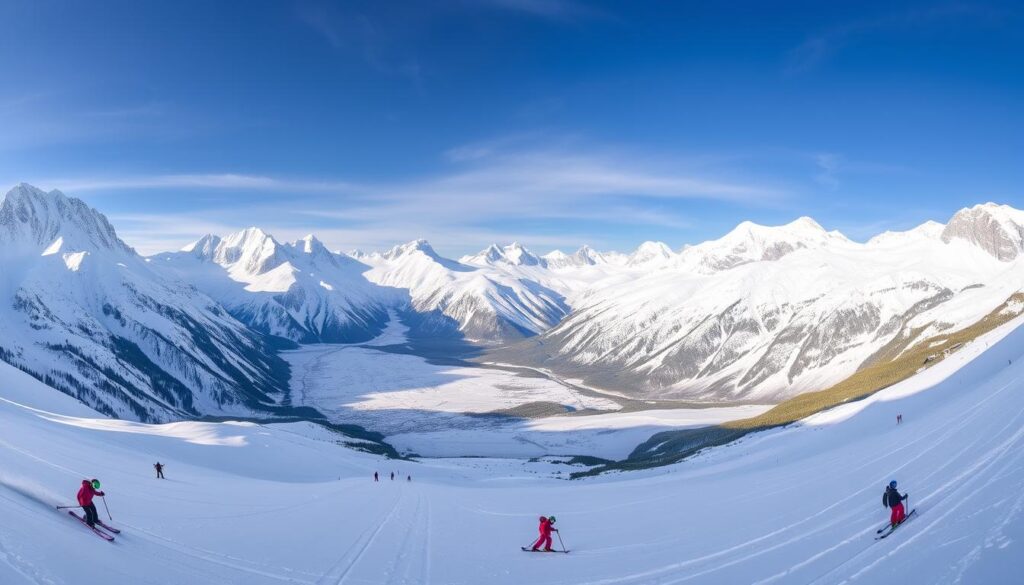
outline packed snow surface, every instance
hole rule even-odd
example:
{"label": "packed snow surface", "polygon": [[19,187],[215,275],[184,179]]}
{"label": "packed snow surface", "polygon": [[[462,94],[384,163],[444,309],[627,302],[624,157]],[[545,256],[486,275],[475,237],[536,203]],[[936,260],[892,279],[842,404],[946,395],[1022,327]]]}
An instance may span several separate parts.
{"label": "packed snow surface", "polygon": [[[826,411],[787,428],[761,433],[670,467],[575,481],[556,480],[567,464],[486,459],[395,462],[333,444],[330,434],[308,424],[275,425],[192,423],[153,426],[114,423],[5,364],[0,365],[0,581],[6,585],[36,584],[415,583],[475,584],[820,583],[1018,583],[1024,521],[1024,322],[1020,318],[982,337],[921,374],[866,399]],[[114,524],[125,530],[113,544],[103,542],[53,505],[70,504],[82,478],[101,478]],[[884,542],[873,538],[889,517],[880,504],[882,487],[895,478],[918,513]],[[528,554],[518,549],[534,540],[538,515],[555,514],[568,555]],[[158,460],[166,465],[166,480],[154,479],[151,465]]]}

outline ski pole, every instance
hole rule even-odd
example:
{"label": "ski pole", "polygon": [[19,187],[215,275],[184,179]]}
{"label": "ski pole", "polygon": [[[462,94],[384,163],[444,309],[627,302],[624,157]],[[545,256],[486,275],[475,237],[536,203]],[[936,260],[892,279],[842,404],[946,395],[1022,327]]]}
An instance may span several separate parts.
{"label": "ski pole", "polygon": [[563,551],[567,552],[567,550],[562,539],[560,535],[560,531],[556,531],[556,533],[558,536],[559,542],[563,549]]}
{"label": "ski pole", "polygon": [[101,497],[101,498],[104,504],[105,509],[108,515],[108,519],[112,521],[112,518],[110,514],[109,509],[105,500],[105,496]]}

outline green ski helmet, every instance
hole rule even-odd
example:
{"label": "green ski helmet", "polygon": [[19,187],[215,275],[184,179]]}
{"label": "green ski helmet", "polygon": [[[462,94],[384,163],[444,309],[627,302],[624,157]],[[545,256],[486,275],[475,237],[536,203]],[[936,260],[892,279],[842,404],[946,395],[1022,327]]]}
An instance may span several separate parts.
{"label": "green ski helmet", "polygon": [[554,523],[556,522],[556,518],[554,516],[550,516],[548,519],[550,523]]}
{"label": "green ski helmet", "polygon": [[99,488],[100,490],[101,485],[100,481],[97,479],[92,479],[91,482],[93,488],[98,490]]}

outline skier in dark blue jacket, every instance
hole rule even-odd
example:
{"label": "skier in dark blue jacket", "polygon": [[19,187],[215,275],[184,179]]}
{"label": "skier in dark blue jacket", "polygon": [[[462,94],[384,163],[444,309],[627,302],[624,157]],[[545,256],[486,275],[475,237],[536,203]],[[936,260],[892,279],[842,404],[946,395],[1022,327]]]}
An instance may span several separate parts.
{"label": "skier in dark blue jacket", "polygon": [[892,480],[883,495],[883,505],[891,509],[891,514],[890,521],[893,529],[904,520],[906,516],[903,501],[908,498],[908,494],[901,495],[897,489],[897,480]]}

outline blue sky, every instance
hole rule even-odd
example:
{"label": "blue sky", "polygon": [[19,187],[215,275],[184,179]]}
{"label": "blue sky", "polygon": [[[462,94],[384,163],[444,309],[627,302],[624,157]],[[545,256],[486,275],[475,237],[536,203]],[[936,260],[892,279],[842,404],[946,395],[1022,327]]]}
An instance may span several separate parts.
{"label": "blue sky", "polygon": [[805,214],[856,239],[934,219],[944,221],[959,208],[991,200],[1024,208],[1024,10],[1015,2],[585,2],[581,0],[474,0],[331,2],[319,0],[56,2],[48,0],[9,0],[0,4],[0,184],[25,181],[80,197],[110,216],[124,239],[144,253],[177,248],[198,236],[257,225],[286,240],[314,232],[331,247],[376,249],[423,236],[452,256],[516,239],[539,251],[589,244],[606,249],[629,249],[650,238],[678,246],[720,236],[744,219],[776,225]]}

